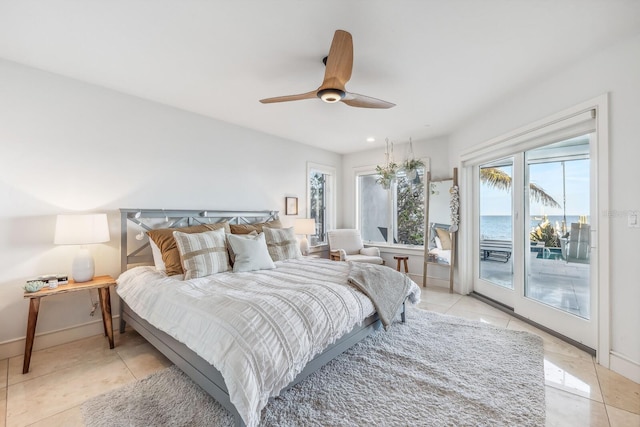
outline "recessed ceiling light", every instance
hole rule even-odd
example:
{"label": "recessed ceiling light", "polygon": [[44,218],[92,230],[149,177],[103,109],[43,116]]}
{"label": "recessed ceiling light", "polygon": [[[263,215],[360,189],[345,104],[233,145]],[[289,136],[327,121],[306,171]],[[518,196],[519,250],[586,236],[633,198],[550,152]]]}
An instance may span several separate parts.
{"label": "recessed ceiling light", "polygon": [[375,138],[373,137],[369,137],[365,140],[368,142],[375,142]]}

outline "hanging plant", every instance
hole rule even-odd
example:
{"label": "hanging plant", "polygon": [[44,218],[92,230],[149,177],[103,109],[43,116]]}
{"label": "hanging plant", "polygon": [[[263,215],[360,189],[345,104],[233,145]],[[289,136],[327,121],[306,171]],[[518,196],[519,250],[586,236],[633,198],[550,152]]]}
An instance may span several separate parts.
{"label": "hanging plant", "polygon": [[421,160],[415,159],[413,149],[412,140],[413,139],[409,138],[409,155],[402,165],[402,169],[404,170],[408,180],[411,182],[413,182],[417,180],[416,184],[419,184],[418,168],[425,168],[425,163]]}
{"label": "hanging plant", "polygon": [[376,171],[379,176],[376,180],[376,183],[380,184],[385,189],[390,189],[391,183],[393,179],[395,179],[399,166],[394,162],[393,155],[393,143],[390,144],[388,139],[386,139],[385,164],[384,166],[376,165]]}
{"label": "hanging plant", "polygon": [[376,166],[376,171],[379,176],[375,182],[379,184],[385,189],[389,189],[391,185],[392,180],[396,177],[398,166],[396,163],[391,162],[383,166]]}
{"label": "hanging plant", "polygon": [[408,159],[403,163],[402,167],[406,174],[408,179],[412,181],[416,179],[418,175],[418,168],[425,168],[425,164],[422,160],[411,158],[413,159]]}

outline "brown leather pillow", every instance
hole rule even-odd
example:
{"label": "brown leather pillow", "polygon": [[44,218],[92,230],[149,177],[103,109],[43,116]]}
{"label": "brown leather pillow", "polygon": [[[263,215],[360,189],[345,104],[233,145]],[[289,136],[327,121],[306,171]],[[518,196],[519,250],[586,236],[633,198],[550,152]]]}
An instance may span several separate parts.
{"label": "brown leather pillow", "polygon": [[166,268],[166,274],[170,276],[184,273],[183,272],[180,256],[173,234],[174,230],[185,233],[199,233],[224,228],[226,232],[230,231],[227,222],[215,224],[204,224],[188,227],[159,229],[148,231],[147,234],[151,238],[161,251],[163,261]]}
{"label": "brown leather pillow", "polygon": [[249,224],[230,224],[230,229],[232,234],[248,234],[255,230],[259,234],[263,231],[263,227],[276,228],[282,228],[281,220],[274,220],[268,222]]}

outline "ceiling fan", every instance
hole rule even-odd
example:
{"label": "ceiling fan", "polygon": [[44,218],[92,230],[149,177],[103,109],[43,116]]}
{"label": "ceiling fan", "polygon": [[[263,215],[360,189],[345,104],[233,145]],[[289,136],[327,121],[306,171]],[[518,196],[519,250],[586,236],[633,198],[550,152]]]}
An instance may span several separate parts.
{"label": "ceiling fan", "polygon": [[346,91],[345,86],[351,77],[353,62],[353,45],[351,33],[341,30],[337,30],[334,35],[328,56],[323,59],[326,67],[323,83],[318,89],[307,93],[261,99],[260,103],[274,103],[309,99],[317,97],[328,103],[342,102],[352,107],[386,109],[396,106],[395,104],[378,99]]}

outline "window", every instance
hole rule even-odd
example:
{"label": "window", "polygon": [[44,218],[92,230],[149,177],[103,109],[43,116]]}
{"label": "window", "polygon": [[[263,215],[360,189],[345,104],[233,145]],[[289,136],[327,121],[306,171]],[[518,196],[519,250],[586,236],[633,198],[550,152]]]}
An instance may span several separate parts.
{"label": "window", "polygon": [[335,169],[331,167],[309,163],[307,168],[308,184],[308,206],[309,218],[315,219],[316,227],[316,233],[310,236],[310,245],[315,246],[327,244],[327,231],[335,226],[335,204],[334,185]]}
{"label": "window", "polygon": [[358,220],[358,224],[363,240],[373,243],[381,243],[424,246],[424,238],[425,206],[424,168],[418,168],[416,175],[411,180],[404,171],[399,171],[389,190],[377,183],[379,175],[369,170],[356,173]]}

